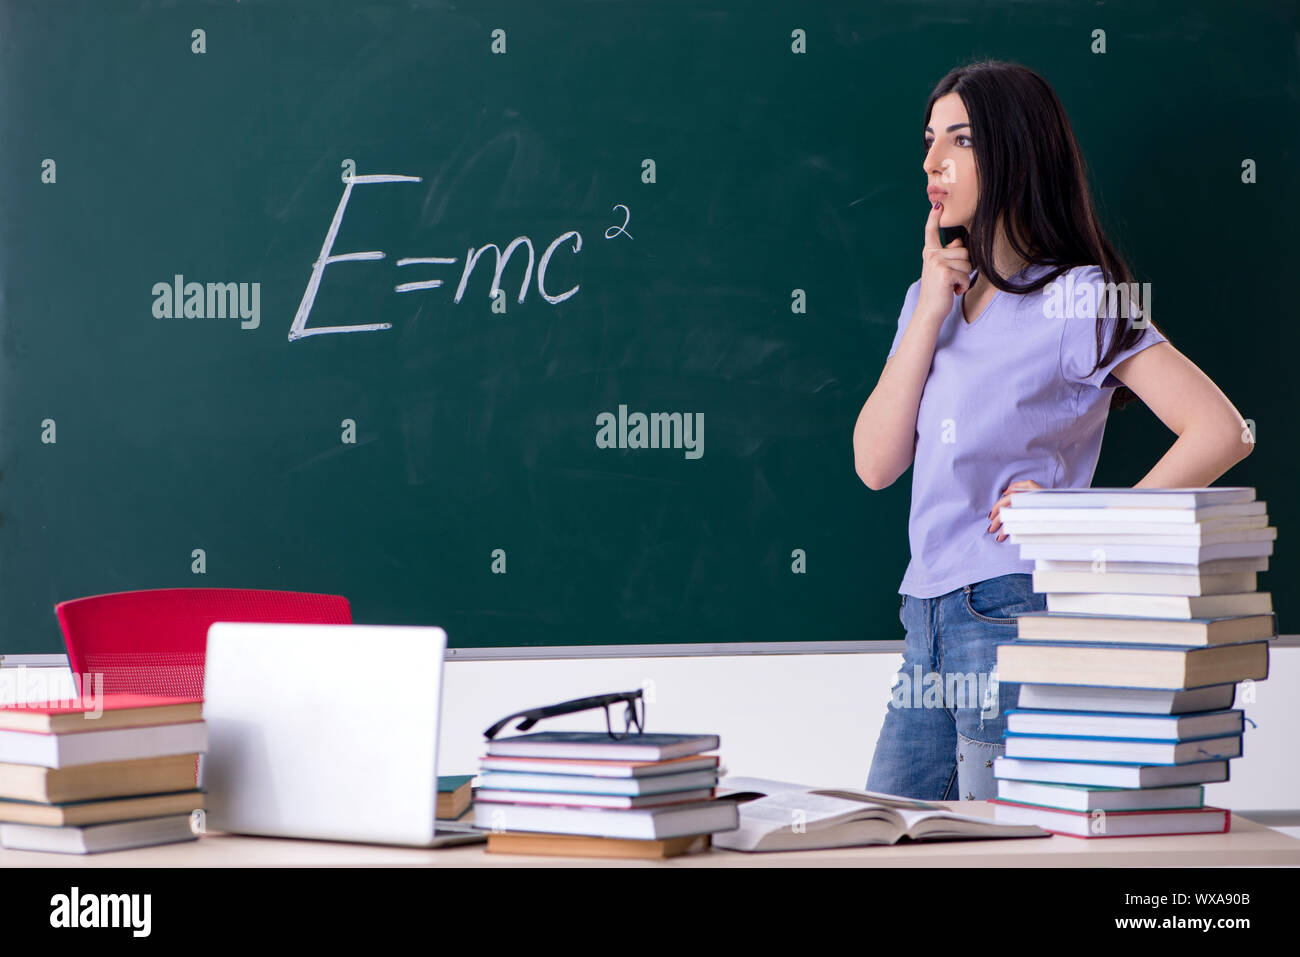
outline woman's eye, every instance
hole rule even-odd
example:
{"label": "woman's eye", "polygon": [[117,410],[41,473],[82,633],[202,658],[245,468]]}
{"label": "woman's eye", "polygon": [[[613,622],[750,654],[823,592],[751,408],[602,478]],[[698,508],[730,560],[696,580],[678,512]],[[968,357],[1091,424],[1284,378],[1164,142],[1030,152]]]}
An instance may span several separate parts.
{"label": "woman's eye", "polygon": [[[970,137],[964,134],[958,134],[955,138],[959,145],[964,145],[971,146],[971,142]],[[928,153],[932,147],[934,141],[926,139],[923,143],[923,152]]]}

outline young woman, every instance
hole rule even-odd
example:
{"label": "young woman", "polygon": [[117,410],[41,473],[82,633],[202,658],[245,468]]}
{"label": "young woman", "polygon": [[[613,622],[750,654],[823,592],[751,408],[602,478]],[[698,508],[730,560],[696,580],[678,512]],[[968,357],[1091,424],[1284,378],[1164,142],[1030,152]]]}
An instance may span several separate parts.
{"label": "young woman", "polygon": [[[1058,98],[1040,75],[1018,64],[987,61],[952,70],[931,93],[924,114],[924,163],[930,208],[925,225],[921,277],[908,289],[885,367],[858,417],[854,433],[855,470],[869,489],[883,489],[913,467],[909,536],[912,556],[900,587],[900,619],[906,630],[904,660],[874,753],[866,789],[925,799],[984,799],[996,795],[993,760],[1003,753],[1004,712],[1015,705],[1018,685],[995,685],[996,643],[1016,637],[1016,615],[1045,608],[1045,596],[1032,592],[1032,561],[1023,561],[1000,528],[999,509],[1025,489],[1091,486],[1109,408],[1122,406],[1136,394],[1178,437],[1135,487],[1207,487],[1251,450],[1251,439],[1240,415],[1216,385],[1156,329],[1138,296],[1127,309],[1099,292],[1098,283],[1131,283],[1132,275],[1104,235],[1092,206],[1081,152]],[[966,226],[970,240],[939,244],[939,227]]]}

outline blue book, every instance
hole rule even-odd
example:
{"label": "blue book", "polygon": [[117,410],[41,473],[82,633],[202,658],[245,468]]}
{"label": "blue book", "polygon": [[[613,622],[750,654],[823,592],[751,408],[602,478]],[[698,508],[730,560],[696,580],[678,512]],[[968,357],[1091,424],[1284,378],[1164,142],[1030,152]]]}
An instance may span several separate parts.
{"label": "blue book", "polygon": [[1141,789],[1229,781],[1229,760],[1215,760],[1177,765],[1129,765],[997,757],[994,763],[995,779],[1102,787]]}
{"label": "blue book", "polygon": [[1244,712],[1240,710],[1221,710],[1188,715],[1163,715],[1044,710],[1013,708],[1006,712],[1008,733],[1053,736],[1078,736],[1104,738],[1180,741],[1239,735],[1244,731]]}
{"label": "blue book", "polygon": [[615,739],[606,732],[553,731],[532,733],[487,741],[488,755],[602,759],[662,760],[714,750],[719,747],[720,740],[717,734],[694,734],[634,733]]}
{"label": "blue book", "polygon": [[1073,736],[1020,735],[1004,732],[1005,756],[1011,758],[1092,763],[1147,765],[1174,765],[1235,758],[1242,754],[1242,735],[1237,735],[1181,741],[1104,738]]}
{"label": "blue book", "polygon": [[1110,811],[1199,808],[1204,805],[1203,785],[1198,784],[1182,785],[1153,788],[1123,788],[999,779],[997,798],[1018,804],[1079,811],[1105,810]]}
{"label": "blue book", "polygon": [[638,796],[714,787],[718,777],[716,768],[640,778],[509,772],[484,771],[479,777],[479,796],[487,789],[558,793],[573,793]]}

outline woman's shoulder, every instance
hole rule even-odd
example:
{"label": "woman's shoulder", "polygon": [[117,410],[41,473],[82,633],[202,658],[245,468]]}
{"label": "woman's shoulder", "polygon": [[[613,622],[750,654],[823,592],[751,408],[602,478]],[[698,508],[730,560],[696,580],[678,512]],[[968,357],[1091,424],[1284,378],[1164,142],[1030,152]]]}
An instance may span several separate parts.
{"label": "woman's shoulder", "polygon": [[1104,282],[1102,269],[1096,265],[1079,265],[1063,267],[1059,264],[1043,263],[1033,263],[1026,267],[1012,279],[1016,284],[1031,283],[1047,278],[1039,288],[1024,294],[1025,300],[1032,300],[1036,309],[1040,302],[1073,300],[1081,289]]}

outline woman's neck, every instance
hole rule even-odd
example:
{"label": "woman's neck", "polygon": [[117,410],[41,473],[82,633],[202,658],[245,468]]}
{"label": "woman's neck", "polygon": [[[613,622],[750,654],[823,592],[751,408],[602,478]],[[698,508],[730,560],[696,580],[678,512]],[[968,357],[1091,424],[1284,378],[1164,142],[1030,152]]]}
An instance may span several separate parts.
{"label": "woman's neck", "polygon": [[[1021,258],[1012,250],[1003,230],[999,229],[995,238],[994,249],[994,262],[993,267],[999,276],[1005,279],[1014,276],[1030,264],[1028,260]],[[971,290],[977,296],[988,286],[988,282],[982,270]]]}

